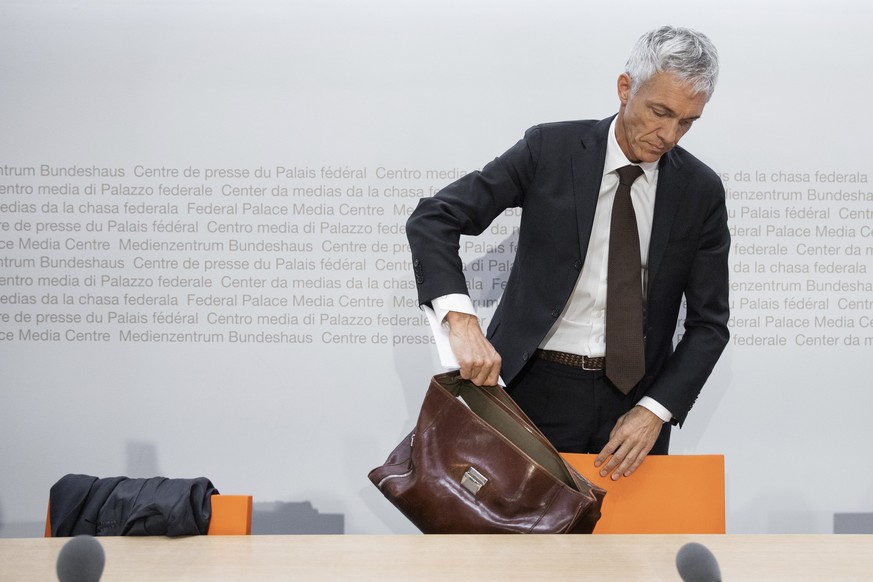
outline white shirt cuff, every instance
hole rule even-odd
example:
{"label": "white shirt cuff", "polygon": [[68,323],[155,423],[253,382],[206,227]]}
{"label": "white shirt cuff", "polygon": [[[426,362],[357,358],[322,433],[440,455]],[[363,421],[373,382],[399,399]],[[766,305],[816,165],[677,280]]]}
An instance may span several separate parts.
{"label": "white shirt cuff", "polygon": [[670,422],[673,417],[670,411],[655,400],[647,396],[643,396],[637,404],[647,409],[660,418],[663,422]]}
{"label": "white shirt cuff", "polygon": [[435,316],[442,325],[448,312],[453,311],[472,315],[476,315],[475,309],[469,296],[465,294],[450,294],[434,298],[431,303]]}
{"label": "white shirt cuff", "polygon": [[431,301],[431,305],[422,304],[421,308],[426,315],[434,337],[441,364],[445,367],[455,369],[460,368],[457,359],[452,350],[449,339],[449,327],[445,317],[449,311],[469,313],[475,316],[475,311],[469,296],[462,294],[451,294],[436,298]]}

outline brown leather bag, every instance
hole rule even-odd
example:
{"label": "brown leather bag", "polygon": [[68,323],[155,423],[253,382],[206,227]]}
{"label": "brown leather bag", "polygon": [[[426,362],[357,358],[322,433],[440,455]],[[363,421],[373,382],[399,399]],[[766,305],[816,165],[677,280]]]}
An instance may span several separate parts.
{"label": "brown leather bag", "polygon": [[391,502],[424,533],[591,533],[598,519],[605,492],[573,470],[500,386],[479,387],[461,378],[456,371],[433,377],[421,408],[415,430],[396,447],[384,464],[369,473],[369,478]]}

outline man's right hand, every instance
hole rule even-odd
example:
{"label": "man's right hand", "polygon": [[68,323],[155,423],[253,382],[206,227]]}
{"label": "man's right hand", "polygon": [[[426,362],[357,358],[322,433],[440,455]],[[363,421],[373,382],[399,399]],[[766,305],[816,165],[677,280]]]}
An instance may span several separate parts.
{"label": "man's right hand", "polygon": [[459,363],[461,377],[469,380],[479,386],[485,385],[492,386],[497,384],[501,367],[501,357],[484,335],[480,326],[478,319],[475,315],[451,311],[445,316],[449,326],[449,339],[451,347]]}

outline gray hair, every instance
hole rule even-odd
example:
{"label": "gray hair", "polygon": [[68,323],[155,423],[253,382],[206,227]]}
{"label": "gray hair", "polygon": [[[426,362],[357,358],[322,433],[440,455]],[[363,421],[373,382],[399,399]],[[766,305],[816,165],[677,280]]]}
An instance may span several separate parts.
{"label": "gray hair", "polygon": [[671,73],[681,81],[688,83],[696,93],[704,93],[708,102],[714,91],[719,71],[717,50],[708,37],[692,29],[668,26],[664,26],[643,35],[636,43],[626,64],[626,72],[631,80],[631,92],[634,93],[657,73],[662,72]]}

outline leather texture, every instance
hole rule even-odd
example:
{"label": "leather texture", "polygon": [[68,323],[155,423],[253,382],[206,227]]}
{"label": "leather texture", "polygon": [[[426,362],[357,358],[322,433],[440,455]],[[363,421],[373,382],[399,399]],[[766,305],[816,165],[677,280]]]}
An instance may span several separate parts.
{"label": "leather texture", "polygon": [[478,387],[460,377],[457,371],[433,376],[423,402],[415,430],[394,449],[384,464],[369,472],[369,478],[391,502],[424,533],[448,534],[513,533],[591,533],[598,519],[605,490],[594,485],[568,465],[554,448],[500,386]]}

